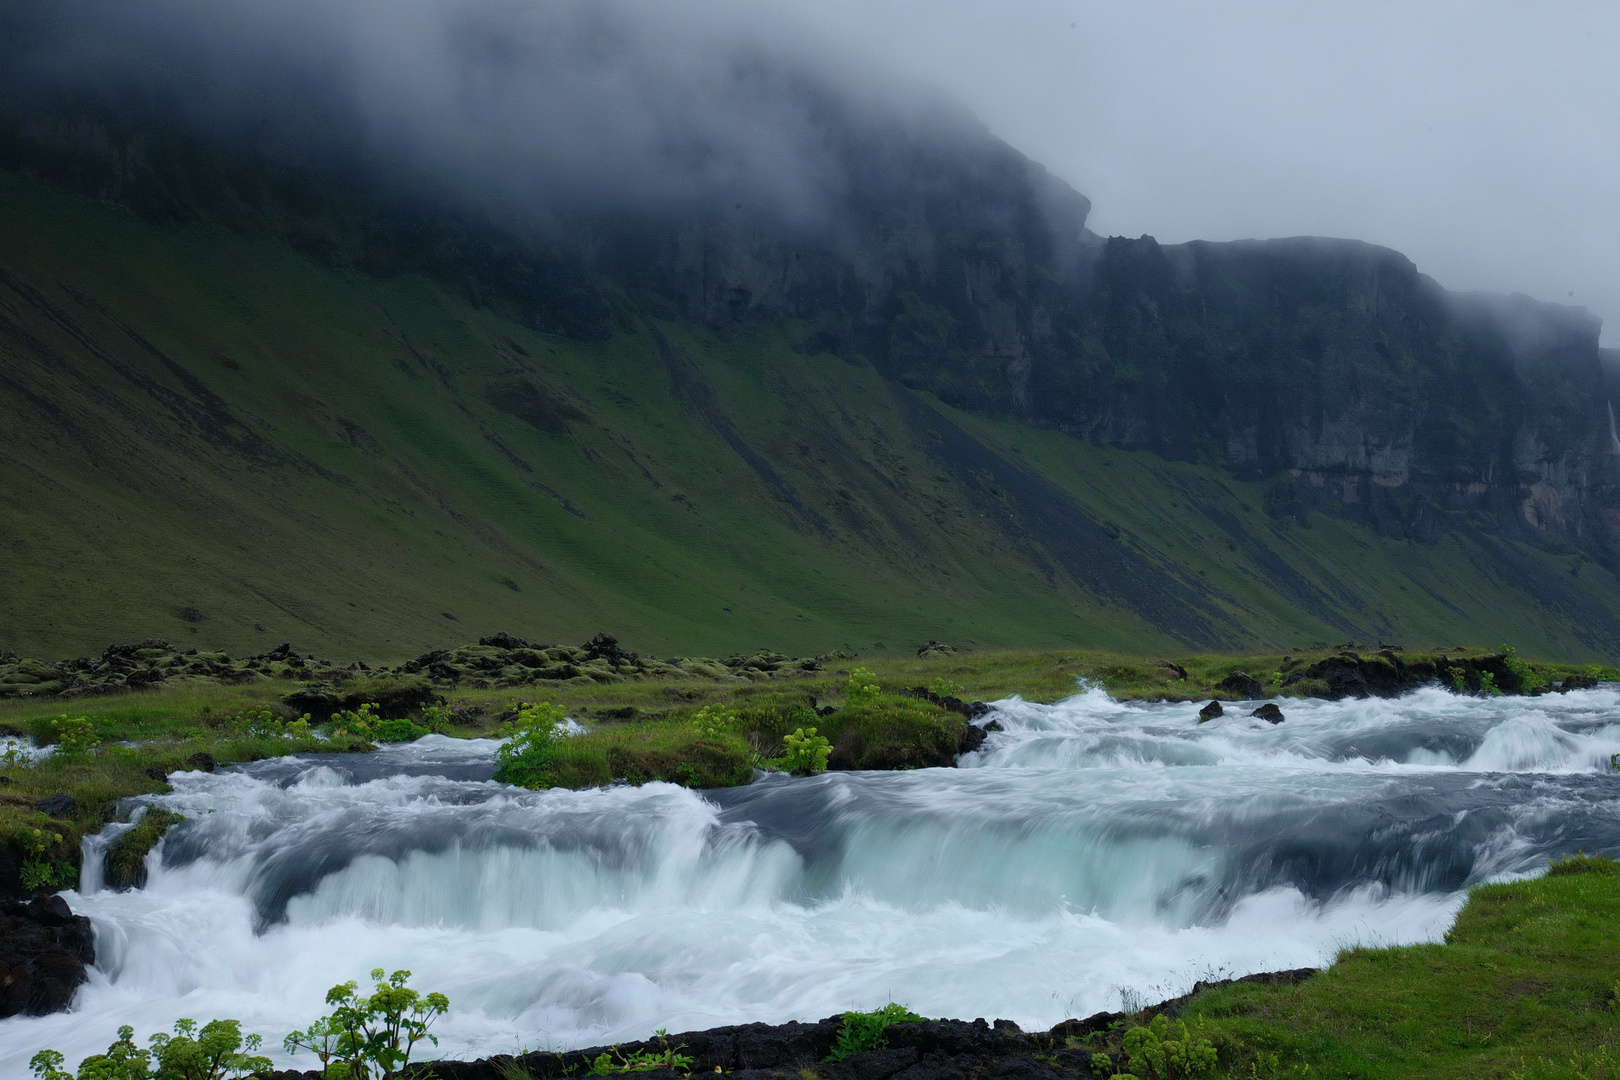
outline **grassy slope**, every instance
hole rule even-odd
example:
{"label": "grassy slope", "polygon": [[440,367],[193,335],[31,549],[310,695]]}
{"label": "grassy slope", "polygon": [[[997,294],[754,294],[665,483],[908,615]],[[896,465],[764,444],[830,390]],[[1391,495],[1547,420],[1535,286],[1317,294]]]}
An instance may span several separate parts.
{"label": "grassy slope", "polygon": [[1443,943],[1384,949],[1358,947],[1345,950],[1324,974],[1288,989],[1241,985],[1212,990],[1195,999],[1183,1016],[1191,1026],[1230,1048],[1226,1058],[1235,1075],[1389,1078],[1614,1077],[1620,1070],[1620,955],[1614,930],[1620,923],[1620,879],[1612,862],[1575,860],[1558,868],[1566,871],[1535,880],[1476,887]]}
{"label": "grassy slope", "polygon": [[[1563,560],[1523,547],[1457,537],[1427,549],[1319,518],[1309,530],[1264,516],[1258,489],[1207,470],[1089,446],[1059,435],[957,414],[835,358],[793,352],[803,328],[773,324],[725,338],[684,325],[637,326],[594,346],[539,334],[451,299],[421,279],[380,280],[318,268],[279,246],[202,226],[162,227],[0,172],[0,553],[6,562],[0,645],[38,656],[90,651],[107,642],[155,635],[248,652],[288,639],[323,652],[391,659],[503,627],[536,639],[577,640],[607,628],[641,651],[719,653],[765,645],[793,652],[907,647],[931,637],[963,644],[1079,645],[1139,652],[1385,638],[1410,645],[1512,642],[1528,653],[1597,659],[1620,649],[1620,583],[1589,563],[1573,578]],[[525,378],[570,419],[550,432],[492,407],[488,387]]]}

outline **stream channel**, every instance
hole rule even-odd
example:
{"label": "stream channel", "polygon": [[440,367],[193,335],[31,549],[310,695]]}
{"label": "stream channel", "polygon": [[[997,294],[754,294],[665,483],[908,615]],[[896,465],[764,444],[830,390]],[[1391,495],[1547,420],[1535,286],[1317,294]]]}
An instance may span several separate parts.
{"label": "stream channel", "polygon": [[954,769],[764,777],[748,787],[697,793],[669,784],[531,793],[492,782],[495,741],[430,737],[368,754],[277,759],[211,773],[176,773],[173,794],[151,799],[188,817],[151,856],[147,888],[118,892],[100,886],[100,854],[122,825],[87,840],[84,878],[65,899],[94,922],[99,964],[68,1014],[0,1020],[0,1076],[23,1076],[34,1051],[51,1045],[73,1062],[106,1047],[122,1023],[144,1038],[180,1018],[235,1017],[287,1063],[281,1036],[323,1014],[326,989],[377,967],[412,970],[414,986],[447,993],[453,1009],[437,1026],[440,1058],[570,1048],[737,1022],[812,1019],[898,1000],[927,1016],[1010,1018],[1027,1029],[1182,992],[1196,979],[1327,963],[1341,946],[1439,940],[1474,882],[1539,872],[1553,854],[1620,850],[1620,777],[1608,764],[1620,747],[1620,686],[1532,698],[1468,698],[1429,688],[1392,700],[1283,702],[1288,720],[1276,726],[1235,713],[1200,726],[1195,704],[1119,703],[1095,689],[1049,706],[1003,700],[992,716],[1006,728]]}

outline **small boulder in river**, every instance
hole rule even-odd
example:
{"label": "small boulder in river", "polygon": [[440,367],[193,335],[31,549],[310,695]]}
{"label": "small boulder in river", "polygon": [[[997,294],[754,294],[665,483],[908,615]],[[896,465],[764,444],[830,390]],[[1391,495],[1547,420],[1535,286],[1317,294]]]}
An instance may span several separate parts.
{"label": "small boulder in river", "polygon": [[1273,724],[1283,723],[1286,717],[1275,703],[1267,702],[1249,714]]}
{"label": "small boulder in river", "polygon": [[1202,723],[1223,716],[1225,710],[1219,701],[1213,699],[1199,711],[1199,722]]}

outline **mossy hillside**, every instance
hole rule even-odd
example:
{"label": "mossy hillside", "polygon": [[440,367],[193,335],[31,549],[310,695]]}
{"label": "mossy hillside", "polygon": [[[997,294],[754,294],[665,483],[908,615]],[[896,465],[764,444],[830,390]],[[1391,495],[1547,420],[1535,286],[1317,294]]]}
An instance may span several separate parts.
{"label": "mossy hillside", "polygon": [[318,265],[276,241],[197,224],[164,226],[0,172],[0,315],[11,382],[1,394],[0,535],[12,572],[2,646],[40,657],[84,652],[108,641],[164,636],[245,654],[288,638],[345,662],[354,653],[399,660],[422,651],[455,626],[515,626],[538,638],[580,640],[607,625],[647,649],[722,655],[763,642],[802,655],[940,638],[977,646],[1078,644],[1133,652],[1274,646],[1351,638],[1490,645],[1507,639],[1529,652],[1597,660],[1620,646],[1620,584],[1594,564],[1468,532],[1468,521],[1428,549],[1340,522],[1267,516],[1263,489],[1218,472],[966,416],[831,355],[799,351],[813,328],[787,320],[728,333],[626,315],[607,340],[584,342],[537,333],[407,275],[385,279]]}
{"label": "mossy hillside", "polygon": [[1614,861],[1585,859],[1559,867],[1542,879],[1476,886],[1442,943],[1392,948],[1350,946],[1319,976],[1287,988],[1238,983],[1205,991],[1186,1004],[1179,1018],[1219,1048],[1223,1076],[1271,1076],[1475,1078],[1610,1077],[1620,1070],[1620,937],[1620,881]]}

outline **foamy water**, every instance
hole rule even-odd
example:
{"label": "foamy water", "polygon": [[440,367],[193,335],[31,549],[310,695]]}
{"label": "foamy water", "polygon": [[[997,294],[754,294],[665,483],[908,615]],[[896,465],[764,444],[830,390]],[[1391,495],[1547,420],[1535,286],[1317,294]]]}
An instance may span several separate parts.
{"label": "foamy water", "polygon": [[322,1014],[325,990],[376,967],[412,969],[416,986],[446,992],[454,1009],[439,1025],[440,1057],[573,1047],[735,1022],[810,1019],[899,999],[925,1015],[1007,1017],[1029,1028],[1182,991],[1197,978],[1324,963],[1340,946],[1437,940],[1471,883],[1539,870],[1554,853],[1620,850],[1620,777],[1607,764],[1620,747],[1620,692],[1607,687],[1533,699],[1471,699],[1427,689],[1394,701],[1288,702],[1282,726],[1232,715],[1200,726],[1195,706],[1119,703],[1094,690],[1051,706],[1002,701],[995,716],[1005,727],[958,768],[765,779],[746,788],[697,793],[669,785],[528,794],[490,781],[495,743],[431,737],[371,754],[282,759],[211,774],[176,774],[174,794],[153,800],[188,817],[151,858],[148,888],[120,893],[100,887],[99,854],[120,826],[89,840],[82,890],[65,898],[96,925],[98,967],[69,1014],[0,1021],[0,1076],[25,1075],[27,1058],[46,1045],[77,1058],[104,1048],[127,1022],[143,1037],[179,1018],[235,1017],[280,1054],[281,1036]]}

